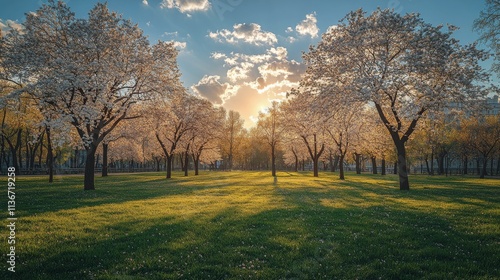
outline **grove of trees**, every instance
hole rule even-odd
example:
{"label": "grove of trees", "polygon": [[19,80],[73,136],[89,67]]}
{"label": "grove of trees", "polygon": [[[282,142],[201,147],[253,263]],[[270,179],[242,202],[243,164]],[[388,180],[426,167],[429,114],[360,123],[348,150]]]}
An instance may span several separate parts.
{"label": "grove of trees", "polygon": [[[409,173],[418,169],[429,174],[448,174],[453,166],[458,174],[500,175],[500,115],[486,115],[486,98],[494,89],[488,86],[489,74],[479,64],[490,56],[474,44],[463,46],[453,36],[456,27],[431,26],[416,14],[401,15],[391,10],[379,9],[368,15],[362,10],[353,11],[323,34],[321,41],[303,55],[307,68],[299,87],[292,90],[286,100],[277,102],[259,115],[257,125],[246,130],[239,112],[225,110],[188,92],[182,85],[177,64],[177,51],[172,43],[159,42],[151,44],[138,26],[109,10],[105,4],[97,4],[85,19],[78,19],[63,2],[50,1],[34,13],[28,13],[22,29],[12,29],[0,36],[0,106],[1,110],[0,171],[14,165],[17,172],[33,173],[40,169],[49,174],[49,180],[64,168],[84,168],[84,190],[93,190],[96,167],[106,176],[112,166],[132,166],[139,170],[163,170],[170,179],[175,168],[182,169],[187,177],[191,167],[198,176],[200,168],[223,170],[271,170],[270,176],[276,176],[278,170],[312,170],[313,176],[319,176],[321,169],[339,173],[339,179],[345,180],[347,168],[359,172],[369,169],[384,176],[390,169],[399,175],[400,190],[410,190]],[[477,29],[488,30],[489,25],[478,19]]]}

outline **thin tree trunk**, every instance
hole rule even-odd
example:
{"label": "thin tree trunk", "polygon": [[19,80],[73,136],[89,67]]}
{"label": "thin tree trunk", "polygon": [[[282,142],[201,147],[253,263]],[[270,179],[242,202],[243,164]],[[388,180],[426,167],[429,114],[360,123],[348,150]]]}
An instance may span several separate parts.
{"label": "thin tree trunk", "polygon": [[434,151],[432,151],[431,156],[431,164],[430,175],[434,175]]}
{"label": "thin tree trunk", "polygon": [[184,176],[188,176],[189,159],[189,154],[188,149],[189,151],[189,144],[185,152],[184,157],[185,158],[184,163],[185,167],[184,165]]}
{"label": "thin tree trunk", "polygon": [[466,155],[464,158],[464,163],[463,174],[466,175],[468,174],[468,158]]}
{"label": "thin tree trunk", "polygon": [[357,153],[355,153],[355,160],[356,170],[356,174],[361,174],[361,155]]}
{"label": "thin tree trunk", "polygon": [[293,147],[292,148],[292,152],[294,156],[295,160],[295,166],[294,171],[297,172],[298,172],[299,161],[298,156]]}
{"label": "thin tree trunk", "polygon": [[376,157],[374,156],[371,157],[372,163],[372,170],[373,168],[372,173],[374,174],[378,174],[376,161]]}
{"label": "thin tree trunk", "polygon": [[200,158],[201,154],[195,155],[193,153],[194,168],[195,172],[195,176],[199,175],[199,166]]}
{"label": "thin tree trunk", "polygon": [[272,168],[271,166],[272,170],[272,176],[275,177],[276,175],[276,164],[275,160],[276,162],[275,155],[275,145],[271,145],[271,154]]}
{"label": "thin tree trunk", "polygon": [[172,174],[172,165],[173,155],[167,155],[166,160],[166,178],[169,179],[171,178]]}
{"label": "thin tree trunk", "polygon": [[102,177],[107,177],[108,175],[108,152],[109,144],[107,143],[102,143],[103,155],[102,173]]}
{"label": "thin tree trunk", "polygon": [[381,175],[386,175],[386,162],[385,158],[382,158],[381,163]]}
{"label": "thin tree trunk", "polygon": [[49,177],[49,183],[51,183],[53,182],[54,170],[54,160],[52,144],[51,139],[51,132],[50,127],[46,127],[47,143],[47,162]]}
{"label": "thin tree trunk", "polygon": [[487,172],[487,157],[483,157],[483,164],[482,166],[480,178],[482,179],[486,177],[485,176]]}
{"label": "thin tree trunk", "polygon": [[95,156],[96,148],[97,148],[94,143],[91,143],[89,147],[86,148],[85,170],[84,175],[84,190],[95,190],[95,181],[94,183],[95,175],[94,173],[95,169]]}
{"label": "thin tree trunk", "polygon": [[429,162],[427,154],[425,157],[426,168],[427,170],[427,174],[431,175],[431,172]]}
{"label": "thin tree trunk", "polygon": [[336,169],[342,165],[343,165],[343,161],[344,157],[343,156],[341,161],[339,154],[338,156],[337,154],[334,158],[334,162],[332,168],[332,172],[336,172]]}

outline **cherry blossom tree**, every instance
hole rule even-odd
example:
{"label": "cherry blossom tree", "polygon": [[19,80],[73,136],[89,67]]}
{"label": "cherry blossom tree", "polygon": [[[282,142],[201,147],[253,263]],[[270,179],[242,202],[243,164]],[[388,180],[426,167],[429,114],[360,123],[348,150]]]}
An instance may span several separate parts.
{"label": "cherry blossom tree", "polygon": [[308,69],[301,86],[315,88],[322,93],[331,94],[342,93],[350,99],[362,101],[375,108],[381,121],[390,135],[398,153],[398,171],[401,190],[409,190],[407,159],[405,144],[415,130],[420,119],[424,118],[427,112],[439,111],[453,102],[467,105],[474,101],[484,98],[486,93],[481,83],[488,81],[488,76],[478,63],[488,57],[486,52],[478,50],[475,45],[462,46],[452,35],[456,27],[448,26],[448,31],[444,31],[442,26],[433,26],[425,22],[416,14],[401,15],[391,10],[378,10],[367,16],[362,9],[349,13],[337,26],[329,28],[323,35],[321,41],[304,56]]}
{"label": "cherry blossom tree", "polygon": [[166,95],[178,85],[177,81],[179,76],[176,63],[177,52],[172,44],[159,42],[152,47],[137,25],[108,10],[105,4],[98,3],[89,13],[88,19],[78,19],[63,2],[50,1],[33,13],[27,14],[23,32],[13,30],[6,36],[3,48],[6,52],[5,60],[10,69],[15,71],[15,76],[25,85],[21,92],[27,92],[40,102],[40,108],[55,113],[65,119],[77,130],[86,150],[84,190],[94,190],[94,164],[97,147],[120,122],[135,117],[129,114],[130,108],[156,94]]}
{"label": "cherry blossom tree", "polygon": [[343,104],[337,102],[333,110],[335,113],[332,118],[326,124],[326,130],[333,142],[336,149],[336,153],[339,157],[339,179],[344,180],[345,178],[344,167],[343,163],[346,155],[351,147],[356,144],[360,145],[360,136],[365,128],[364,125],[366,121],[366,116],[363,109],[359,109],[363,105],[354,103]]}
{"label": "cherry blossom tree", "polygon": [[178,152],[181,143],[189,136],[189,132],[193,129],[195,122],[195,110],[197,109],[196,102],[197,98],[189,95],[182,91],[173,93],[169,99],[162,99],[150,105],[147,123],[150,125],[150,129],[161,148],[167,160],[167,171],[166,178],[169,179],[172,175],[172,170],[173,158],[176,152]]}
{"label": "cherry blossom tree", "polygon": [[190,153],[193,159],[195,175],[199,175],[199,164],[203,154],[208,150],[217,150],[217,140],[220,139],[221,128],[224,124],[225,110],[215,108],[209,101],[201,99],[196,99],[197,107],[195,111],[195,118],[192,131],[191,130],[190,145]]}
{"label": "cherry blossom tree", "polygon": [[313,171],[314,177],[319,177],[319,167],[318,164],[319,160],[324,151],[328,141],[327,139],[326,124],[331,117],[330,113],[325,115],[324,104],[321,99],[309,92],[294,92],[293,97],[287,102],[282,105],[286,121],[287,121],[287,129],[299,137],[305,145],[313,163]]}

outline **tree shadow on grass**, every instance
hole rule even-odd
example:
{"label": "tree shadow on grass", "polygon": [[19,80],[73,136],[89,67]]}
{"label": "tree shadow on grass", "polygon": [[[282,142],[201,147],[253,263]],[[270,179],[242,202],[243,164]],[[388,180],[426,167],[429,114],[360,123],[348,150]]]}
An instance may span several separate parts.
{"label": "tree shadow on grass", "polygon": [[322,205],[322,197],[309,192],[287,191],[276,194],[283,197],[285,203],[273,209],[246,215],[242,208],[237,206],[222,209],[213,215],[188,218],[171,216],[137,221],[122,222],[95,229],[90,237],[73,240],[63,240],[45,249],[21,255],[17,276],[23,279],[267,279],[351,279],[355,278],[374,279],[379,277],[392,279],[455,278],[467,279],[500,277],[496,264],[500,261],[500,254],[494,242],[457,230],[446,219],[421,212],[381,206],[360,207],[350,206],[336,208]]}
{"label": "tree shadow on grass", "polygon": [[126,177],[122,176],[111,176],[104,178],[96,178],[96,190],[92,191],[83,191],[80,186],[82,177],[75,176],[67,177],[50,185],[40,181],[22,182],[18,183],[17,202],[22,206],[18,207],[18,212],[19,216],[33,215],[64,210],[118,203],[178,195],[188,195],[203,190],[224,188],[233,184],[226,180],[226,176],[217,179],[212,177],[206,183],[198,176],[196,181],[191,177],[185,177],[173,178],[168,180],[156,174],[132,174]]}

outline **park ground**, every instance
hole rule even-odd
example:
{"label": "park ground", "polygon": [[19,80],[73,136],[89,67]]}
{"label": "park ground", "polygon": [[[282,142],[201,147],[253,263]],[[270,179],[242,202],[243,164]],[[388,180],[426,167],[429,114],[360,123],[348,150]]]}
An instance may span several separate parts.
{"label": "park ground", "polygon": [[[337,179],[338,174],[322,173],[316,178],[307,173],[279,172],[275,179],[267,172],[236,172],[203,172],[198,176],[183,177],[178,172],[168,181],[162,173],[122,174],[96,179],[96,191],[82,191],[82,176],[56,176],[54,184],[47,184],[47,177],[25,176],[16,179],[16,273],[7,270],[8,230],[3,225],[0,249],[4,257],[0,279],[357,279],[500,279],[500,179],[480,179],[469,177],[441,177],[411,176],[411,191],[399,191],[397,179],[394,175],[347,174],[345,182]],[[1,220],[7,225],[7,190],[3,187]]]}

